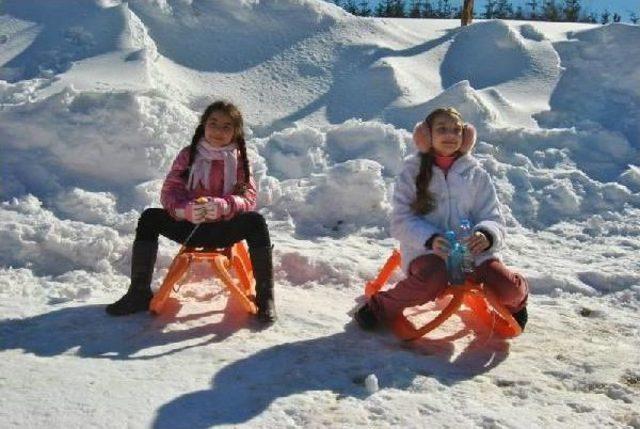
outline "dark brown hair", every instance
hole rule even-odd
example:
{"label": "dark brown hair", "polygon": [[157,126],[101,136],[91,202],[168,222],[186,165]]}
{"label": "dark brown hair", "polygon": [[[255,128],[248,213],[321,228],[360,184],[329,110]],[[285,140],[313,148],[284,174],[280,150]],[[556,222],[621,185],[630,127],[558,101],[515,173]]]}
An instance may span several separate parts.
{"label": "dark brown hair", "polygon": [[244,134],[243,119],[241,112],[235,105],[228,101],[220,100],[214,102],[208,106],[202,114],[198,125],[192,137],[189,149],[189,160],[187,169],[182,174],[183,178],[187,177],[191,169],[196,155],[198,142],[203,138],[204,134],[205,125],[210,115],[214,112],[218,111],[227,115],[231,118],[234,129],[234,139],[239,149],[244,175],[244,181],[237,183],[233,193],[238,194],[242,194],[246,189],[250,180],[250,167],[246,149],[246,143]]}
{"label": "dark brown hair", "polygon": [[[432,168],[435,161],[435,158],[432,147],[429,152],[420,154],[420,165],[419,172],[416,178],[416,200],[411,204],[411,208],[418,214],[424,215],[435,209],[436,205],[436,201],[434,196],[428,189],[430,181],[432,177]],[[430,133],[435,118],[439,116],[447,116],[463,124],[464,123],[461,114],[455,109],[450,107],[448,108],[439,108],[434,110],[424,119],[429,127]]]}

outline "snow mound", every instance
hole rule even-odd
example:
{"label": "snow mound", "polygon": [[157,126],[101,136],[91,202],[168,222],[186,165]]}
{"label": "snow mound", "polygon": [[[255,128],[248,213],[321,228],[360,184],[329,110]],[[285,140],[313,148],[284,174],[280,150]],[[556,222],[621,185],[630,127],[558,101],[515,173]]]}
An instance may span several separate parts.
{"label": "snow mound", "polygon": [[387,189],[382,176],[382,166],[373,160],[357,159],[334,165],[321,175],[314,175],[303,181],[287,181],[282,183],[283,196],[273,204],[272,210],[280,217],[289,215],[296,228],[296,232],[304,237],[325,236],[325,235],[338,237],[354,233],[362,228],[373,228],[378,230],[387,224],[390,207],[387,198]]}
{"label": "snow mound", "polygon": [[[46,99],[29,101],[7,107],[0,112],[0,139],[5,147],[3,155],[8,186],[2,188],[2,199],[31,192],[38,196],[50,196],[72,186],[98,190],[113,190],[134,186],[143,181],[163,177],[178,150],[188,142],[198,119],[194,113],[179,104],[154,94],[82,92],[69,88]],[[26,163],[31,167],[24,169]]]}
{"label": "snow mound", "polygon": [[[208,0],[196,2],[176,0],[162,0],[153,2],[146,0],[131,0],[126,3],[131,11],[139,17],[155,42],[159,53],[180,65],[199,71],[237,72],[257,65],[318,32],[326,31],[339,20],[348,19],[349,15],[335,6],[323,2],[308,0],[267,1],[249,0]],[[243,46],[240,55],[239,46]]]}
{"label": "snow mound", "polygon": [[640,193],[640,167],[633,165],[629,165],[628,169],[620,176],[620,182],[626,186],[632,191],[636,193]]}
{"label": "snow mound", "polygon": [[138,216],[134,210],[124,213],[119,213],[117,206],[117,198],[114,194],[105,192],[91,192],[78,188],[74,188],[56,196],[54,204],[60,216],[68,219],[82,222],[92,224],[109,226],[122,232],[133,233]]}
{"label": "snow mound", "polygon": [[32,195],[2,203],[0,207],[3,221],[0,228],[3,245],[0,249],[0,257],[7,266],[27,267],[39,275],[58,275],[78,269],[89,271],[112,272],[112,266],[116,265],[125,250],[130,244],[121,238],[114,229],[101,225],[92,225],[81,222],[57,219],[50,211],[43,208],[41,202]]}
{"label": "snow mound", "polygon": [[[3,32],[7,40],[3,45],[4,54],[0,55],[0,78],[12,82],[42,76],[49,76],[65,72],[72,66],[73,62],[97,56],[126,47],[119,38],[131,28],[126,4],[108,8],[93,1],[69,0],[64,2],[55,1],[47,2],[21,2],[15,1],[3,2],[3,15],[0,19],[0,25],[4,28],[7,22],[10,31]],[[68,8],[72,8],[73,13],[69,13]]]}
{"label": "snow mound", "polygon": [[325,170],[327,164],[326,155],[323,149],[325,144],[325,135],[318,130],[308,127],[291,128],[272,134],[262,145],[262,152],[268,167],[269,174],[278,179],[292,179],[305,177],[312,173],[319,173]]}
{"label": "snow mound", "polygon": [[[553,45],[560,55],[564,71],[551,99],[551,111],[539,115],[538,119],[541,125],[547,127],[575,127],[593,133],[598,133],[603,131],[616,132],[625,137],[635,152],[625,153],[628,161],[637,157],[640,144],[640,89],[637,83],[640,78],[640,27],[622,24],[612,24],[585,31],[577,32],[567,42],[558,42]],[[610,147],[608,143],[598,142],[603,151],[617,157],[620,149]]]}
{"label": "snow mound", "polygon": [[326,149],[332,162],[344,162],[351,159],[368,159],[376,161],[384,167],[383,172],[385,176],[394,177],[400,173],[404,158],[407,154],[407,148],[413,146],[410,135],[396,129],[392,126],[373,122],[363,122],[359,120],[349,120],[341,125],[329,129],[326,134]]}
{"label": "snow mound", "polygon": [[636,208],[640,203],[640,196],[622,183],[614,181],[600,181],[593,178],[599,172],[607,175],[620,166],[610,157],[603,159],[598,144],[588,145],[583,143],[598,137],[569,130],[551,130],[543,133],[517,129],[492,130],[485,140],[495,142],[479,144],[477,151],[483,165],[494,177],[501,201],[520,224],[539,229],[569,219],[586,219],[593,215],[614,211],[622,213],[629,204]]}
{"label": "snow mound", "polygon": [[533,63],[528,50],[522,40],[522,36],[507,24],[498,20],[483,22],[462,29],[456,36],[441,65],[441,74],[443,78],[443,86],[447,87],[464,80],[468,80],[473,87],[481,89],[514,80],[527,72]]}

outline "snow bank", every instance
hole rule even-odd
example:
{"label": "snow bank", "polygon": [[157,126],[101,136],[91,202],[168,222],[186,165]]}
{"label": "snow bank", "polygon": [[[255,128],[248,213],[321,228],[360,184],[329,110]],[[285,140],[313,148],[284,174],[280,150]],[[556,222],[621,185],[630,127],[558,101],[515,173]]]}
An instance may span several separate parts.
{"label": "snow bank", "polygon": [[530,52],[526,48],[521,35],[504,22],[497,20],[486,22],[481,22],[462,31],[456,36],[441,65],[441,74],[447,78],[443,81],[443,86],[447,87],[467,79],[474,88],[481,89],[517,79],[517,78],[530,70],[533,63]]}
{"label": "snow bank", "polygon": [[353,160],[337,164],[327,170],[325,174],[312,176],[303,182],[294,181],[282,183],[284,196],[273,202],[272,210],[279,216],[290,216],[299,234],[308,237],[328,235],[338,237],[355,232],[364,227],[385,227],[388,220],[389,206],[387,200],[386,187],[382,177],[382,166],[372,160]]}
{"label": "snow bank", "polygon": [[30,195],[3,203],[0,207],[3,221],[0,227],[3,245],[0,250],[3,260],[8,266],[27,267],[42,275],[57,275],[77,269],[93,271],[111,271],[112,267],[120,257],[126,244],[113,229],[102,225],[94,225],[74,221],[58,219],[49,211],[42,207],[42,203],[36,198]]}
{"label": "snow bank", "polygon": [[[209,0],[197,2],[174,0],[164,0],[153,2],[146,0],[134,0],[127,3],[132,12],[136,14],[148,29],[150,35],[156,42],[159,53],[188,68],[203,71],[219,71],[227,73],[234,73],[260,64],[282,51],[319,31],[326,31],[338,20],[348,19],[349,15],[336,6],[324,2],[305,0],[274,1],[234,0]],[[242,46],[242,54],[238,55],[238,46]]]}
{"label": "snow bank", "polygon": [[[604,130],[622,134],[634,150],[629,156],[635,154],[635,158],[627,158],[629,162],[637,158],[640,147],[640,89],[637,84],[640,77],[640,45],[636,42],[640,36],[640,27],[622,24],[614,24],[572,34],[568,41],[554,44],[561,58],[565,70],[551,99],[551,111],[539,115],[539,122],[546,127],[575,127],[595,134]],[[596,145],[601,147],[602,151],[614,157],[620,152],[601,141]]]}
{"label": "snow bank", "polygon": [[388,177],[394,177],[401,172],[404,157],[414,150],[409,134],[391,126],[373,122],[364,122],[356,120],[348,120],[340,126],[329,129],[326,136],[327,142],[327,151],[332,161],[337,162],[344,162],[351,159],[368,159],[376,161],[383,166],[383,174]]}
{"label": "snow bank", "polygon": [[328,127],[323,131],[306,127],[297,127],[278,132],[266,139],[258,140],[256,144],[265,162],[264,168],[259,161],[254,164],[254,169],[260,173],[262,201],[268,201],[270,211],[274,213],[277,219],[289,219],[296,227],[296,231],[306,237],[317,235],[343,236],[365,228],[385,230],[388,223],[389,205],[387,200],[390,180],[400,171],[410,138],[407,133],[379,123],[355,121]]}
{"label": "snow bank", "polygon": [[72,186],[100,190],[121,190],[147,180],[163,177],[178,150],[188,142],[197,122],[197,115],[183,106],[155,94],[80,92],[69,87],[48,98],[7,105],[0,113],[0,138],[3,142],[5,176],[9,186],[2,189],[2,198],[8,198],[29,192],[39,196],[50,196]]}
{"label": "snow bank", "polygon": [[281,132],[274,133],[262,146],[262,152],[268,167],[268,174],[278,179],[293,179],[305,177],[312,173],[320,173],[324,171],[327,165],[326,154],[324,150],[325,142],[325,135],[316,129],[307,127],[300,127],[287,129]]}
{"label": "snow bank", "polygon": [[[7,40],[4,44],[8,49],[10,55],[0,68],[0,78],[13,82],[41,76],[49,76],[64,72],[70,69],[74,62],[108,53],[124,47],[120,44],[120,37],[129,27],[129,17],[126,5],[119,5],[115,7],[108,7],[92,1],[71,0],[64,2],[3,2],[3,15],[0,19],[0,25]],[[73,13],[68,13],[68,8],[73,8]]]}

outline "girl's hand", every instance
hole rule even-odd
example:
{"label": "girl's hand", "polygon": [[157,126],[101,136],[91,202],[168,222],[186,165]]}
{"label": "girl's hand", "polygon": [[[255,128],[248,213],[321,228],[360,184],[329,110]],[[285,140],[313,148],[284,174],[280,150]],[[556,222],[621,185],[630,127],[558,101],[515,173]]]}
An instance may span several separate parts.
{"label": "girl's hand", "polygon": [[199,202],[200,200],[199,198],[198,200],[189,202],[185,208],[185,219],[193,224],[197,224],[201,223],[205,220],[205,216],[206,212],[205,202]]}
{"label": "girl's hand", "polygon": [[219,198],[208,198],[205,205],[206,209],[205,219],[209,221],[214,221],[219,219],[228,214],[230,210],[230,207],[226,200]]}
{"label": "girl's hand", "polygon": [[466,240],[466,245],[474,257],[481,253],[489,249],[491,243],[487,237],[484,233],[480,231],[476,231],[473,235]]}
{"label": "girl's hand", "polygon": [[433,240],[432,245],[432,249],[436,255],[445,261],[448,257],[450,249],[450,245],[449,241],[445,238],[439,235],[437,235]]}

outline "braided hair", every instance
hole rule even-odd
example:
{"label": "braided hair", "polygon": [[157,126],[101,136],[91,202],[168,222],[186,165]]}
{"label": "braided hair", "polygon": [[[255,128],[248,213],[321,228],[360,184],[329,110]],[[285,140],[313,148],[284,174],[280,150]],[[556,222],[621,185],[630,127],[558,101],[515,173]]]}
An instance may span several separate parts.
{"label": "braided hair", "polygon": [[208,106],[202,114],[198,125],[196,128],[189,147],[189,157],[188,166],[182,174],[182,178],[187,178],[191,169],[196,156],[198,143],[203,137],[205,133],[205,124],[212,113],[218,111],[223,113],[231,118],[234,128],[234,139],[240,153],[240,160],[242,164],[244,175],[243,181],[236,183],[234,190],[234,194],[243,194],[246,190],[250,181],[250,165],[247,154],[243,120],[240,110],[233,103],[219,99]]}
{"label": "braided hair", "polygon": [[[428,213],[436,208],[436,201],[435,197],[428,189],[432,176],[432,168],[435,162],[435,156],[432,148],[429,152],[420,154],[420,163],[419,172],[415,180],[416,188],[416,199],[411,205],[412,210],[417,214],[423,215]],[[441,116],[446,116],[462,123],[464,122],[461,115],[455,108],[438,108],[430,113],[425,119],[431,133],[433,123],[436,117]]]}

